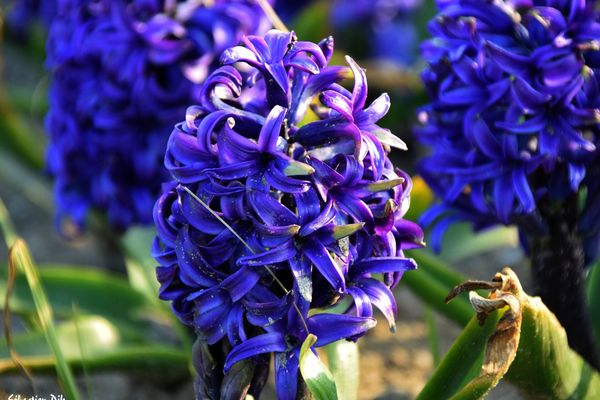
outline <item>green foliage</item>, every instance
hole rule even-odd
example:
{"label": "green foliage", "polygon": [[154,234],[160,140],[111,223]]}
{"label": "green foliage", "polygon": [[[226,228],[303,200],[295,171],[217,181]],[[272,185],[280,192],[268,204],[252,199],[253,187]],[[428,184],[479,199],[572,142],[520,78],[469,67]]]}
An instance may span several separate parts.
{"label": "green foliage", "polygon": [[600,260],[595,265],[591,267],[589,272],[587,290],[588,294],[589,310],[592,320],[596,342],[596,343],[600,344]]}
{"label": "green foliage", "polygon": [[438,258],[423,251],[420,253],[416,252],[411,252],[409,256],[415,258],[419,266],[419,270],[406,272],[403,277],[401,282],[407,286],[420,300],[443,315],[461,326],[466,325],[472,317],[473,312],[469,304],[465,299],[459,298],[448,304],[445,303],[446,296],[455,284],[450,282],[460,282],[460,276],[453,272]]}
{"label": "green foliage", "polygon": [[[140,321],[140,317],[151,313],[146,300],[140,292],[132,288],[126,280],[109,274],[103,271],[86,266],[46,266],[39,269],[38,274],[41,283],[45,289],[55,317],[60,318],[70,318],[73,314],[73,307],[76,306],[80,314],[92,314],[102,316],[117,323],[130,326]],[[26,278],[19,274],[15,280],[13,293],[10,300],[11,312],[27,317],[33,315],[37,310]],[[7,277],[3,268],[0,272],[0,296],[4,296],[6,291]]]}
{"label": "green foliage", "polygon": [[58,336],[53,319],[53,311],[40,280],[37,269],[32,260],[27,245],[18,237],[10,247],[10,253],[11,265],[13,262],[17,270],[25,274],[32,296],[41,329],[52,352],[55,362],[56,371],[65,391],[67,398],[75,400],[79,399],[80,397],[71,368],[67,362],[62,349],[59,343]]}
{"label": "green foliage", "polygon": [[313,352],[311,348],[315,344],[317,340],[316,336],[309,334],[303,343],[301,347],[299,358],[299,365],[301,374],[315,400],[338,400],[336,385],[332,374],[316,355]]}

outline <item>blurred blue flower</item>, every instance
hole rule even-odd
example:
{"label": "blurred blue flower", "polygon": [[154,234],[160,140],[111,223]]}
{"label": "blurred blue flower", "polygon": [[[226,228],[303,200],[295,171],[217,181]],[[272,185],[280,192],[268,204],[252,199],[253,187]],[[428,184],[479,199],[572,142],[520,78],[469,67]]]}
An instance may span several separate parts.
{"label": "blurred blue flower", "polygon": [[[334,31],[348,35],[351,39],[356,37],[356,33],[360,34],[363,44],[369,48],[369,53],[365,55],[378,60],[392,62],[401,65],[410,65],[415,62],[418,55],[418,36],[417,27],[414,21],[415,11],[422,6],[422,0],[337,0],[332,3],[331,14],[331,19]],[[347,44],[352,46],[352,41]]]}
{"label": "blurred blue flower", "polygon": [[[414,261],[405,257],[402,250],[423,245],[423,233],[415,223],[402,219],[409,207],[411,183],[407,175],[395,169],[388,158],[391,147],[405,148],[402,141],[376,124],[387,112],[391,103],[385,93],[367,106],[367,84],[364,71],[348,56],[348,66],[327,66],[334,49],[331,37],[318,43],[298,41],[294,34],[272,30],[263,37],[247,36],[241,45],[226,50],[220,59],[224,65],[208,77],[198,93],[199,105],[188,108],[186,120],[176,126],[168,142],[165,163],[174,180],[165,185],[153,212],[158,234],[152,252],[159,263],[160,299],[171,301],[174,313],[210,345],[225,340],[233,346],[224,363],[225,371],[239,361],[264,353],[274,353],[278,399],[296,399],[299,348],[310,332],[318,337],[317,347],[341,339],[357,339],[375,324],[372,307],[380,309],[394,328],[396,304],[391,291],[406,270],[415,268]],[[343,314],[308,312],[338,304],[344,297],[353,300]],[[341,80],[354,76],[354,88],[350,91],[340,85]]]}
{"label": "blurred blue flower", "polygon": [[7,3],[6,23],[9,32],[19,38],[26,38],[34,24],[38,23],[47,28],[50,24],[56,12],[57,5],[55,0],[15,0]]}
{"label": "blurred blue flower", "polygon": [[147,224],[152,222],[152,206],[160,189],[160,184],[168,176],[162,164],[168,133],[194,98],[194,89],[216,65],[220,52],[238,43],[244,34],[265,32],[269,26],[261,9],[251,0],[217,0],[207,3],[194,1],[176,2],[160,0],[108,1],[59,0],[57,4],[57,15],[51,26],[47,47],[48,55],[47,65],[51,72],[50,109],[47,120],[50,141],[47,158],[48,169],[55,178],[55,193],[59,222],[68,216],[81,226],[90,207],[105,212],[112,227],[122,231],[134,223]]}
{"label": "blurred blue flower", "polygon": [[497,224],[517,224],[525,237],[545,234],[548,229],[545,222],[548,204],[566,204],[579,194],[587,193],[580,211],[579,233],[588,243],[588,262],[595,257],[600,227],[598,190],[600,99],[598,95],[600,58],[599,44],[600,20],[595,1],[529,0],[511,1],[445,0],[437,2],[441,13],[428,25],[434,37],[423,44],[422,52],[429,64],[421,76],[432,101],[418,114],[422,125],[417,131],[417,138],[431,148],[431,155],[422,161],[421,170],[423,176],[443,202],[429,211],[421,222],[428,224],[437,220],[432,239],[434,246],[439,245],[441,234],[452,223],[459,220],[470,220],[477,229]]}

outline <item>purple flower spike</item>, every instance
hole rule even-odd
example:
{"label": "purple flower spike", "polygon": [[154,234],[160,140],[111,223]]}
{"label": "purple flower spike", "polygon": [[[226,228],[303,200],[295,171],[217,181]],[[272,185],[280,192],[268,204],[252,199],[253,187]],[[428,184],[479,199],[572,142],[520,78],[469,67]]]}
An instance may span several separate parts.
{"label": "purple flower spike", "polygon": [[[423,221],[439,221],[433,247],[439,246],[440,233],[453,221],[470,220],[477,229],[496,224],[517,224],[527,237],[548,231],[540,205],[552,203],[564,204],[578,192],[596,187],[589,170],[598,169],[600,136],[599,68],[598,33],[600,29],[600,17],[593,1],[533,1],[518,3],[503,1],[454,0],[439,3],[440,13],[429,25],[434,38],[423,44],[423,54],[430,64],[421,76],[432,100],[419,114],[422,124],[416,136],[433,150],[420,166],[423,176],[444,202],[445,206],[432,209]],[[580,233],[585,238],[597,237],[600,223],[590,224],[588,218],[595,206],[595,196],[588,196],[581,214]]]}
{"label": "purple flower spike", "polygon": [[600,165],[600,79],[600,17],[597,0],[531,0],[527,1],[491,0],[446,0],[438,2],[440,13],[429,25],[433,38],[423,44],[423,53],[429,64],[421,76],[432,101],[421,110],[419,118],[422,125],[417,131],[417,138],[432,149],[421,165],[421,174],[442,201],[423,216],[422,224],[435,223],[431,237],[432,247],[439,248],[443,232],[453,223],[462,220],[470,221],[476,230],[500,224],[517,226],[523,246],[530,258],[537,293],[565,328],[571,347],[596,368],[600,367],[587,301],[584,268],[591,265],[598,256],[600,221],[598,217],[598,169]]}
{"label": "purple flower spike", "polygon": [[[209,2],[177,2],[161,0],[109,1],[60,0],[43,2],[56,5],[56,16],[51,24],[48,41],[48,66],[52,75],[50,110],[46,123],[50,138],[46,167],[56,180],[55,191],[59,222],[68,217],[81,227],[90,208],[106,212],[110,224],[116,231],[123,231],[133,224],[149,224],[152,220],[152,204],[160,191],[160,184],[169,177],[162,164],[169,131],[179,120],[188,105],[196,101],[197,87],[217,65],[219,54],[224,50],[237,44],[245,34],[258,34],[267,31],[269,24],[260,7],[252,0],[217,0]],[[191,179],[198,169],[219,166],[206,164],[199,155],[210,150],[182,138],[173,144],[173,156],[196,160],[193,165],[172,172],[182,179]]]}
{"label": "purple flower spike", "polygon": [[[225,65],[213,72],[199,90],[199,106],[189,107],[185,122],[175,125],[164,161],[173,178],[155,205],[154,217],[158,235],[153,251],[159,264],[160,298],[171,301],[175,314],[209,344],[225,339],[233,346],[224,364],[226,372],[236,363],[264,353],[275,353],[276,382],[279,399],[296,399],[300,345],[311,332],[318,337],[316,347],[342,339],[356,340],[375,325],[373,306],[382,311],[393,330],[397,305],[391,291],[405,271],[417,267],[402,250],[423,246],[423,232],[415,223],[402,219],[410,204],[410,177],[393,167],[388,157],[391,147],[405,147],[402,141],[376,124],[389,110],[389,97],[384,94],[368,105],[366,73],[349,57],[347,66],[327,66],[334,46],[331,37],[317,44],[297,40],[295,34],[271,30],[265,37],[249,36],[240,45],[226,50],[220,59]],[[341,314],[314,314],[311,310],[334,306],[347,297],[353,305]],[[351,92],[339,84],[345,78],[355,77]]]}

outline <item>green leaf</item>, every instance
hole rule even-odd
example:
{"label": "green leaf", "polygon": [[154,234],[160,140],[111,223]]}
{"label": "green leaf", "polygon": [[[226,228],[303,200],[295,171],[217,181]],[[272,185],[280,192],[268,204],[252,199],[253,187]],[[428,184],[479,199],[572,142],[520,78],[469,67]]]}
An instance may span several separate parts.
{"label": "green leaf", "polygon": [[419,269],[415,271],[407,271],[404,275],[401,282],[407,286],[410,290],[426,304],[449,319],[464,327],[470,320],[473,315],[473,311],[469,303],[464,298],[459,298],[448,304],[445,303],[445,298],[453,286],[439,281],[435,275],[429,272],[423,263],[417,261],[419,265]]}
{"label": "green leaf", "polygon": [[600,374],[569,347],[566,332],[555,317],[538,298],[534,297],[524,304],[522,314],[523,315],[520,342],[517,355],[506,376],[507,380],[516,385],[527,393],[531,398],[580,399],[596,400],[600,398]]}
{"label": "green leaf", "polygon": [[11,247],[9,256],[10,262],[15,264],[17,270],[22,271],[26,276],[32,295],[40,325],[56,362],[55,366],[59,378],[62,383],[67,398],[75,400],[80,398],[79,392],[71,369],[67,362],[60,346],[53,319],[53,313],[52,309],[40,280],[37,269],[32,260],[26,244],[21,239],[17,238]]}
{"label": "green leaf", "polygon": [[444,245],[439,257],[450,262],[455,263],[473,256],[496,249],[509,247],[512,248],[519,246],[518,232],[515,227],[497,227],[478,232],[473,232],[471,224],[466,223],[457,223],[450,227],[444,239]]}
{"label": "green leaf", "polygon": [[438,365],[440,361],[439,338],[439,333],[434,314],[429,306],[424,306],[424,317],[427,329],[427,334],[431,352],[434,364],[434,367]]}
{"label": "green leaf", "polygon": [[597,261],[590,269],[587,282],[587,290],[590,314],[592,317],[594,332],[596,339],[596,343],[600,343],[600,261]]}
{"label": "green leaf", "polygon": [[131,227],[122,238],[121,243],[123,250],[126,255],[126,265],[129,279],[131,286],[141,292],[151,301],[155,303],[159,302],[157,296],[159,285],[155,275],[155,268],[157,264],[150,254],[150,249],[156,233],[154,229],[134,227]]}
{"label": "green leaf", "polygon": [[[175,381],[189,376],[189,361],[190,355],[180,349],[157,343],[128,343],[125,336],[118,327],[105,318],[97,315],[89,315],[75,318],[56,325],[57,342],[60,347],[66,363],[72,368],[78,371],[84,369],[89,371],[123,369],[128,370],[143,370],[147,373],[152,373],[166,381]],[[42,332],[32,332],[14,336],[12,343],[24,366],[35,371],[51,371],[55,366],[56,362]],[[0,343],[0,373],[17,372],[15,365],[10,359],[6,343],[3,339]]]}
{"label": "green leaf", "polygon": [[313,353],[311,348],[317,342],[317,337],[310,333],[301,346],[299,358],[299,365],[302,376],[314,397],[315,400],[338,400],[336,384],[331,373],[318,357]]}
{"label": "green leaf", "polygon": [[[114,321],[129,325],[134,325],[134,321],[139,321],[140,317],[151,314],[148,302],[142,294],[130,286],[127,281],[100,270],[85,266],[69,266],[47,265],[39,269],[39,278],[47,293],[48,301],[52,304],[54,315],[59,318],[70,317],[73,313],[73,306],[76,305],[79,313],[100,315]],[[23,315],[33,315],[36,311],[36,306],[28,285],[27,279],[20,274],[15,281],[15,286],[10,301],[11,311]],[[4,297],[6,290],[6,275],[3,268],[0,274],[0,296]],[[151,312],[155,318],[161,315]]]}
{"label": "green leaf", "polygon": [[448,292],[455,286],[465,281],[466,277],[460,273],[438,256],[426,249],[419,249],[405,252],[407,256],[414,259],[417,262],[419,270],[427,272],[435,279],[447,287],[448,287]]}
{"label": "green leaf", "polygon": [[[122,339],[119,329],[104,317],[91,315],[89,316],[81,316],[56,325],[56,331],[58,342],[65,357],[70,359],[83,357],[106,352],[121,343]],[[43,332],[35,331],[28,333],[15,335],[12,340],[12,344],[20,357],[37,356],[51,356],[51,351],[44,337]],[[2,340],[0,348],[0,357],[5,358],[10,357],[5,340]],[[81,341],[81,347],[77,344]]]}
{"label": "green leaf", "polygon": [[359,371],[359,350],[356,342],[342,340],[330,344],[324,347],[327,356],[329,367],[333,376],[337,390],[337,395],[339,399],[350,400],[356,400],[358,397]]}
{"label": "green leaf", "polygon": [[445,399],[449,398],[460,390],[464,385],[478,374],[482,364],[484,350],[488,339],[495,329],[501,313],[495,310],[486,320],[483,326],[480,326],[476,318],[472,318],[441,362],[432,376],[416,399]]}

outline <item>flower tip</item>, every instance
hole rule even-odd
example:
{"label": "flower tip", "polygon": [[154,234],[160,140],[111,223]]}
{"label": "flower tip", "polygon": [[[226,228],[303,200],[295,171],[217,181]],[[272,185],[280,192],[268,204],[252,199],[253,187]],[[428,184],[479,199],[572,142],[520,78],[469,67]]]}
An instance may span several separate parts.
{"label": "flower tip", "polygon": [[356,223],[337,226],[333,227],[333,235],[332,235],[335,240],[338,240],[351,235],[363,228],[365,226],[365,222],[359,222],[361,223]]}
{"label": "flower tip", "polygon": [[384,181],[379,181],[368,185],[368,190],[371,192],[379,192],[391,189],[404,183],[405,179],[401,177],[397,178]]}
{"label": "flower tip", "polygon": [[302,226],[298,225],[294,224],[289,227],[289,234],[292,235],[296,235],[299,231],[301,227]]}
{"label": "flower tip", "polygon": [[313,167],[305,163],[300,162],[295,160],[289,160],[289,164],[284,168],[284,174],[287,176],[294,176],[311,175],[316,171]]}
{"label": "flower tip", "polygon": [[369,330],[370,329],[374,328],[377,324],[377,321],[373,318],[369,318],[366,324]]}

